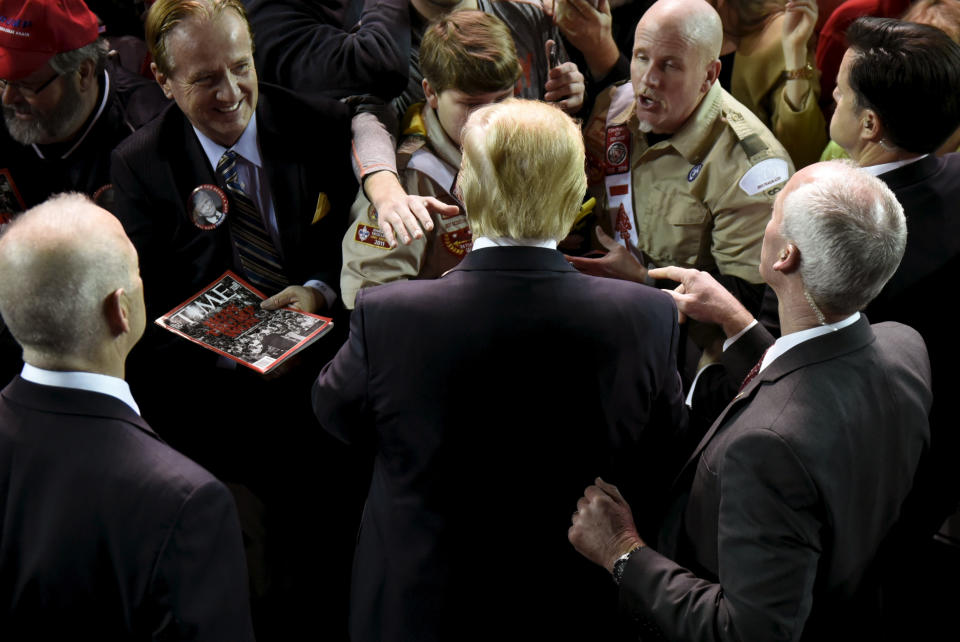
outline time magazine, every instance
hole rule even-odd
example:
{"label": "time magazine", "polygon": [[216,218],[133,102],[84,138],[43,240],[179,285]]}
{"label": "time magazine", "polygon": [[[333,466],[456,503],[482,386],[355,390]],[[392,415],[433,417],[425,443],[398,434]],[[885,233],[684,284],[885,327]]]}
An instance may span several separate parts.
{"label": "time magazine", "polygon": [[267,297],[228,269],[222,276],[181,305],[155,321],[160,326],[261,373],[265,374],[333,328],[332,319],[289,308],[268,311],[261,308],[259,304]]}

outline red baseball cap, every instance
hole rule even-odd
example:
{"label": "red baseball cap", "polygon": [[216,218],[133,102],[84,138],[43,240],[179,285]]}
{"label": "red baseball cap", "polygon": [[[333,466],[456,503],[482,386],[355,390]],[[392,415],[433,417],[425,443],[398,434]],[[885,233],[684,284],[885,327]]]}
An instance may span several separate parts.
{"label": "red baseball cap", "polygon": [[0,0],[0,79],[16,81],[31,74],[56,54],[80,48],[95,41],[99,34],[98,19],[81,0]]}

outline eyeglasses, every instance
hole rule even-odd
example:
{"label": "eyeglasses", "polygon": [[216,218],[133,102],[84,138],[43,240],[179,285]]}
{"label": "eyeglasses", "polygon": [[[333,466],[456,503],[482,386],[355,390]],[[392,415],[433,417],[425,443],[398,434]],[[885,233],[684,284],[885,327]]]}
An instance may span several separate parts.
{"label": "eyeglasses", "polygon": [[56,72],[53,76],[38,86],[34,87],[30,87],[18,82],[11,82],[6,80],[0,79],[0,93],[6,90],[8,86],[16,89],[26,98],[34,98],[50,85],[63,74]]}

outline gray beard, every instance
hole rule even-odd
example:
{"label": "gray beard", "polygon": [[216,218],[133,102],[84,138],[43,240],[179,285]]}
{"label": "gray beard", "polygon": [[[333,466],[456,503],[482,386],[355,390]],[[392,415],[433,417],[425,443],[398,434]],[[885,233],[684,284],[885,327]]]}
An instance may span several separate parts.
{"label": "gray beard", "polygon": [[3,113],[6,126],[11,137],[19,143],[25,145],[50,143],[68,139],[82,123],[81,119],[83,107],[79,91],[74,78],[68,77],[60,101],[50,113],[43,117],[37,117],[29,121],[19,120],[16,116],[16,109],[9,105],[3,105]]}

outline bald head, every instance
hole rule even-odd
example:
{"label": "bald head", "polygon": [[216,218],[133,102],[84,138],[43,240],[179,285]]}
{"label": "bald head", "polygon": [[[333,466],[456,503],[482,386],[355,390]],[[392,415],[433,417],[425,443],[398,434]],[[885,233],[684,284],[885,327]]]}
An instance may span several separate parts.
{"label": "bald head", "polygon": [[703,0],[660,0],[646,12],[637,27],[631,64],[631,81],[636,99],[636,115],[640,131],[661,134],[672,134],[680,130],[695,111],[718,77],[721,67],[718,57],[722,41],[722,27],[716,11]]}
{"label": "bald head", "polygon": [[[0,239],[0,291],[0,311],[11,333],[24,349],[24,359],[34,365],[55,369],[60,364],[95,358],[116,335],[107,316],[108,301],[120,289],[142,302],[136,253],[117,219],[81,194],[65,194],[54,197],[17,218]],[[142,318],[134,318],[135,337],[130,348],[142,332]],[[142,310],[132,310],[135,316],[142,317]]]}
{"label": "bald head", "polygon": [[659,0],[650,7],[638,23],[638,33],[641,28],[674,32],[695,48],[704,63],[719,59],[723,38],[723,29],[720,17],[714,8],[704,0]]}

